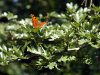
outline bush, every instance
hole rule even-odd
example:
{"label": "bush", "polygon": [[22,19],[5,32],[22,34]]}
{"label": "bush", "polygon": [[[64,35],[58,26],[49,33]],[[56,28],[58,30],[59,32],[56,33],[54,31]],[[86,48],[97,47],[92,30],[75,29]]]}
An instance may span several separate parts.
{"label": "bush", "polygon": [[[85,8],[80,8],[72,3],[67,3],[66,6],[67,6],[67,10],[65,14],[63,13],[59,14],[55,12],[48,13],[46,20],[48,20],[48,22],[43,27],[38,29],[33,27],[32,24],[31,19],[29,18],[24,19],[20,20],[20,21],[16,19],[18,17],[9,12],[7,14],[6,12],[0,15],[1,16],[0,21],[0,60],[1,70],[0,70],[2,74],[15,75],[22,75],[29,74],[27,75],[40,74],[45,75],[45,74],[49,75],[53,74],[54,75],[80,75],[86,75],[84,74],[93,75],[99,75],[100,73],[100,67],[99,69],[100,63],[100,50],[99,52],[100,46],[100,13],[100,7],[95,7],[94,5],[91,9]],[[39,20],[45,20],[45,18],[40,14]]]}

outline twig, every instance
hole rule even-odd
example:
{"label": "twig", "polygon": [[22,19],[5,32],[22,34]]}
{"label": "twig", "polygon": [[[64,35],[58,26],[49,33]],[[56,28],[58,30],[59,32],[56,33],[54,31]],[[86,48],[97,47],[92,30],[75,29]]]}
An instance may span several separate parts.
{"label": "twig", "polygon": [[72,51],[75,50],[76,51],[80,49],[78,48],[71,48],[73,49],[68,49],[68,51]]}

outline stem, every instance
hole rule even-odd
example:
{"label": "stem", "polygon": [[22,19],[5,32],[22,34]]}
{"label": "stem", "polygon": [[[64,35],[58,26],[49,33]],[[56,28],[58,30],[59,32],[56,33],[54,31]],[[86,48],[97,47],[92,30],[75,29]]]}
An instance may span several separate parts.
{"label": "stem", "polygon": [[88,7],[91,7],[93,0],[90,0],[90,6]]}
{"label": "stem", "polygon": [[85,6],[87,6],[87,0],[85,0]]}
{"label": "stem", "polygon": [[71,48],[73,49],[68,49],[68,51],[76,50],[75,51],[79,50],[79,48],[78,48]]}

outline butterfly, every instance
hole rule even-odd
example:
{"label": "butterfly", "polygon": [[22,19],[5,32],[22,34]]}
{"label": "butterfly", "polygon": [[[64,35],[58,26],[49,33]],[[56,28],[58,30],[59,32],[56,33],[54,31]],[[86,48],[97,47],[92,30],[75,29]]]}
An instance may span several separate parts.
{"label": "butterfly", "polygon": [[38,28],[38,29],[42,27],[47,23],[45,22],[39,22],[37,18],[33,15],[31,13],[32,23],[32,24],[34,28]]}

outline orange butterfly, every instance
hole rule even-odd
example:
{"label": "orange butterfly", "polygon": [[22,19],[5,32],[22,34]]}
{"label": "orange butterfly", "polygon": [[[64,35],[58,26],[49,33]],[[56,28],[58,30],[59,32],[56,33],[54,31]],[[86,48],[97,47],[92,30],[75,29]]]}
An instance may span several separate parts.
{"label": "orange butterfly", "polygon": [[31,13],[32,23],[33,27],[35,28],[39,28],[43,27],[46,23],[47,22],[39,22],[37,18],[33,15]]}

